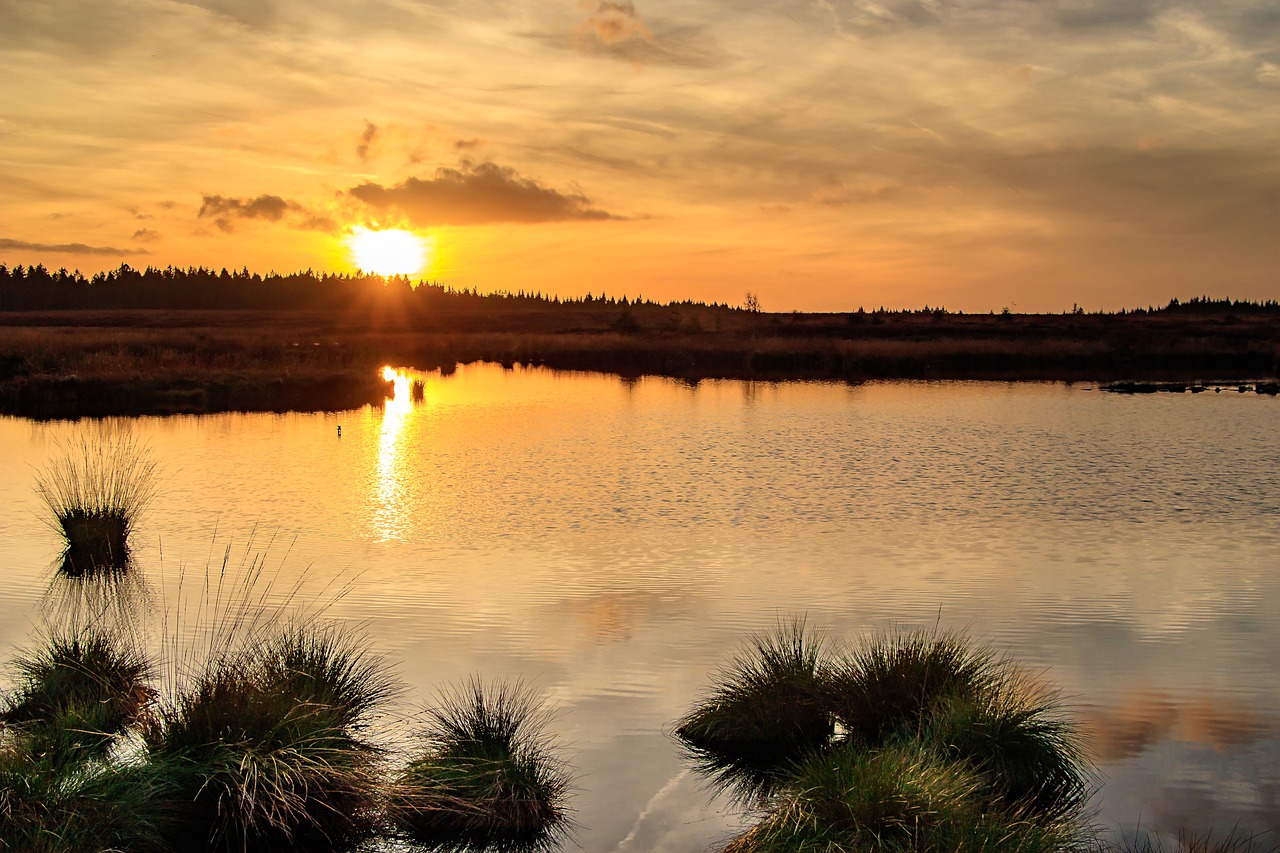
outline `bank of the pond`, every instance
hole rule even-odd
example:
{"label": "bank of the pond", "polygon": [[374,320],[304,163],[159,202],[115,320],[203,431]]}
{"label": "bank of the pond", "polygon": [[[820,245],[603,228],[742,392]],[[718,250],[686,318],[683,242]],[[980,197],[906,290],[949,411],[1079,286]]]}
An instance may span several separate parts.
{"label": "bank of the pond", "polygon": [[322,411],[347,409],[381,401],[388,394],[377,368],[387,363],[448,372],[457,364],[481,361],[638,376],[655,375],[685,379],[830,380],[853,382],[881,379],[1120,382],[1269,386],[1280,372],[1280,323],[1272,315],[972,315],[939,313],[755,314],[703,306],[655,306],[627,309],[565,306],[497,315],[473,312],[355,319],[323,312],[203,311],[80,311],[0,314],[0,412],[39,418],[237,411]]}

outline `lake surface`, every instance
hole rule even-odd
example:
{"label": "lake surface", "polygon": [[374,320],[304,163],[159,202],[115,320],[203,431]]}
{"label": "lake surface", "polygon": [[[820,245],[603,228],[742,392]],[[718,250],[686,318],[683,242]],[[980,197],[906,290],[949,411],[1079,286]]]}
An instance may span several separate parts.
{"label": "lake surface", "polygon": [[[469,676],[524,680],[557,709],[552,725],[577,773],[576,842],[566,849],[704,851],[742,825],[738,813],[687,771],[668,732],[746,635],[795,615],[848,640],[889,627],[964,628],[1045,673],[1091,733],[1101,775],[1097,822],[1112,828],[1280,831],[1280,457],[1275,440],[1280,401],[1250,394],[1112,396],[1080,385],[967,383],[685,383],[473,365],[447,378],[427,375],[424,398],[346,413],[145,418],[131,422],[162,462],[162,491],[136,535],[139,585],[159,612],[198,586],[230,545],[232,572],[262,554],[271,595],[328,601],[328,616],[359,623],[406,684],[401,709],[406,715]],[[0,652],[25,644],[61,592],[50,585],[59,542],[40,522],[33,474],[81,424],[0,420]]]}

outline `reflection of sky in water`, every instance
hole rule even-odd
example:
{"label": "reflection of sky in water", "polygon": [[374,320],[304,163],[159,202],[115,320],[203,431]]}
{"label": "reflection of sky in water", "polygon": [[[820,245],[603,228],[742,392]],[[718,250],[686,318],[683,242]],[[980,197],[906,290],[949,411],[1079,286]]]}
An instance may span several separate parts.
{"label": "reflection of sky in water", "polygon": [[[280,533],[271,548],[283,588],[297,581],[322,589],[337,576],[359,579],[330,612],[366,624],[376,644],[396,661],[409,689],[407,711],[439,687],[473,673],[530,680],[561,709],[554,726],[568,742],[582,780],[577,805],[584,850],[705,849],[736,825],[733,809],[710,801],[664,734],[746,633],[795,612],[848,638],[893,624],[965,627],[1047,672],[1090,731],[1106,777],[1099,820],[1108,825],[1276,828],[1280,719],[1280,478],[1271,441],[1277,402],[1248,395],[1121,397],[1053,385],[679,383],[469,366],[449,378],[428,375],[424,402],[412,402],[406,384],[385,408],[328,414],[150,418],[138,422],[167,469],[164,493],[139,532],[138,561],[157,600],[169,593],[176,567],[201,568],[218,542]],[[73,427],[0,418],[0,565],[0,646],[24,642],[37,615],[56,546],[36,520],[28,467],[49,457],[52,437]]]}

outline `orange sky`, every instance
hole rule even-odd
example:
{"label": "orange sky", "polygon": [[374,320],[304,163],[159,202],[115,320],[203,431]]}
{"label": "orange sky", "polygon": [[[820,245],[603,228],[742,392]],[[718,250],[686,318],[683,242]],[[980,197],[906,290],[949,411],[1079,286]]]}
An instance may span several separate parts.
{"label": "orange sky", "polygon": [[460,286],[741,302],[745,291],[757,291],[766,310],[842,310],[880,306],[1024,311],[1140,306],[1201,294],[1257,299],[1280,298],[1280,17],[1273,0],[887,0],[556,2],[342,0],[0,0],[0,68],[6,91],[0,114],[0,261],[96,271],[121,264],[248,266],[254,270],[351,269],[342,238],[356,227],[407,227],[430,239],[435,251],[422,276]]}

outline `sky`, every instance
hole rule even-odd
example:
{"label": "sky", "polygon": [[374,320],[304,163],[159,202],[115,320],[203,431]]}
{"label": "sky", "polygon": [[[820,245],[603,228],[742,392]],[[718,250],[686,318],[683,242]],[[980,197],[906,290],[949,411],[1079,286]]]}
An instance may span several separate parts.
{"label": "sky", "polygon": [[768,311],[940,306],[967,311],[1114,310],[1197,296],[1280,299],[1280,5],[1273,0],[715,0],[443,0],[111,0],[0,0],[0,262],[96,271],[120,265],[247,267],[258,272],[354,269],[346,238],[360,228],[410,229],[425,241],[429,258],[417,277],[461,287],[741,303],[750,290]]}

